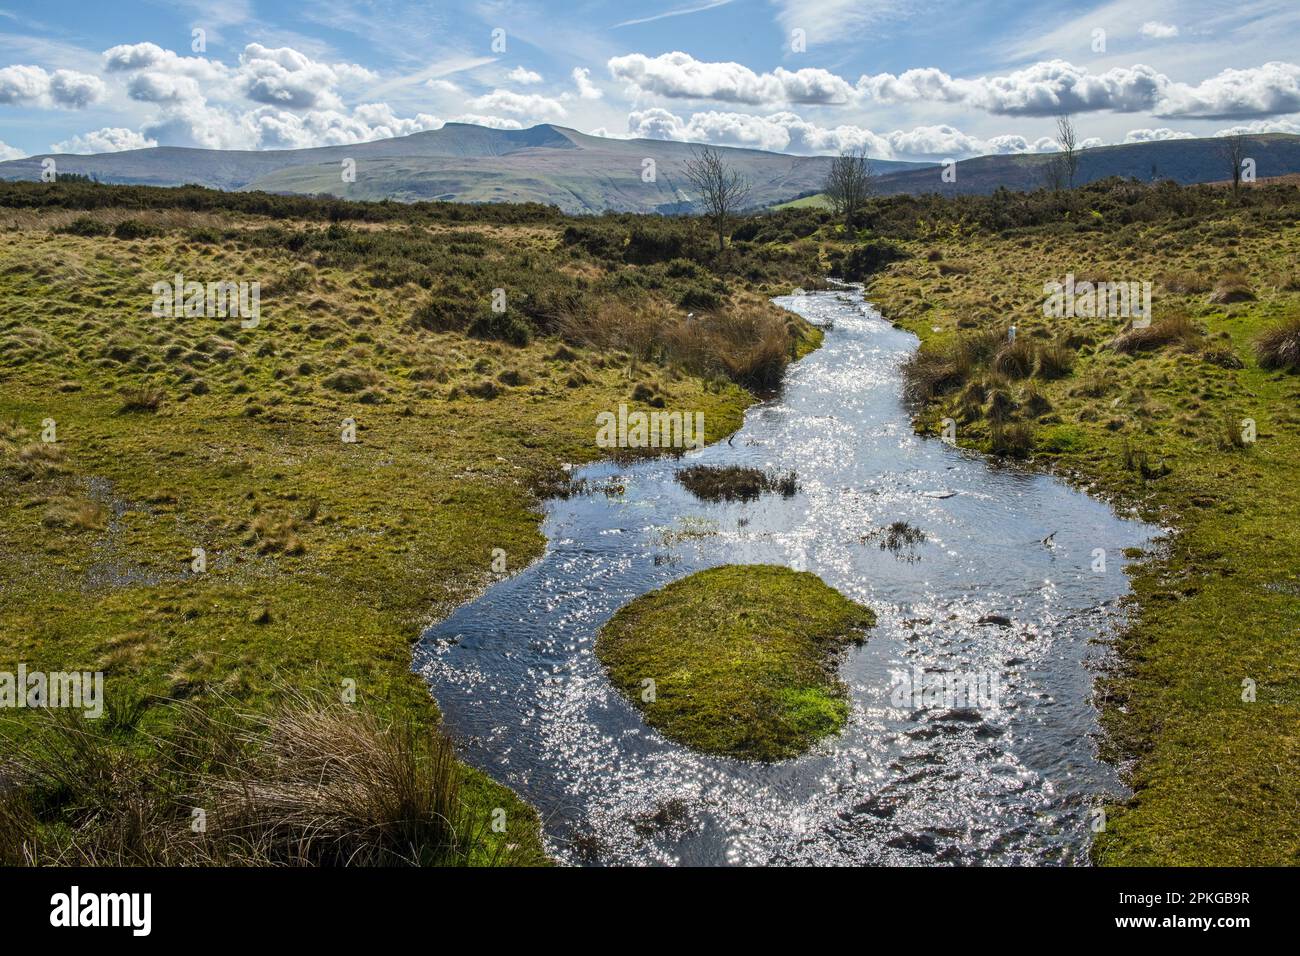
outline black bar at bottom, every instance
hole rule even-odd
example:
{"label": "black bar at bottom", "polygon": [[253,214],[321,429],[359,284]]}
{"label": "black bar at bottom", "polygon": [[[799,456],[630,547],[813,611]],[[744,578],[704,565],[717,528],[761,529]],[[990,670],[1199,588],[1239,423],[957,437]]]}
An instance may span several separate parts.
{"label": "black bar at bottom", "polygon": [[[752,933],[767,934],[779,923],[801,936],[829,919],[863,939],[886,940],[903,928],[917,939],[963,938],[991,941],[1006,933],[1045,929],[1075,937],[1200,934],[1223,942],[1256,929],[1294,926],[1298,884],[1294,869],[938,869],[556,870],[61,869],[0,869],[0,924],[13,942],[39,935],[115,938],[130,943],[147,939],[210,945],[256,939],[259,944],[343,943],[401,932],[437,945],[480,934],[496,943],[515,935],[536,945],[540,934],[555,941],[574,931],[591,941],[590,930],[608,924],[646,942],[687,933],[711,936],[719,930],[733,942]],[[71,926],[73,922],[113,922],[118,926]]]}

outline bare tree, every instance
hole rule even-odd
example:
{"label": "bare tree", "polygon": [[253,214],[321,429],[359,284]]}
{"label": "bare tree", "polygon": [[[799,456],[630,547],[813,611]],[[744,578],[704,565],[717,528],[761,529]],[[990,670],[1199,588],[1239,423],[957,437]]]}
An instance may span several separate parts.
{"label": "bare tree", "polygon": [[697,204],[701,206],[704,214],[712,223],[717,236],[719,252],[723,251],[727,218],[740,208],[750,192],[750,183],[736,170],[729,165],[718,150],[706,146],[694,148],[690,159],[685,163],[683,173],[698,193]]}
{"label": "bare tree", "polygon": [[843,218],[846,230],[851,231],[861,209],[874,190],[874,177],[865,146],[845,150],[833,159],[824,183],[824,190],[836,213]]}
{"label": "bare tree", "polygon": [[1224,164],[1230,167],[1234,200],[1238,196],[1243,172],[1243,165],[1246,158],[1247,140],[1243,134],[1235,134],[1218,138],[1217,149]]}
{"label": "bare tree", "polygon": [[1079,159],[1079,150],[1076,130],[1072,118],[1069,114],[1061,114],[1056,117],[1057,131],[1057,141],[1061,148],[1060,157],[1063,175],[1067,188],[1074,188]]}
{"label": "bare tree", "polygon": [[1067,178],[1067,172],[1064,157],[1059,154],[1053,154],[1046,159],[1041,168],[1041,176],[1045,187],[1055,192],[1062,190],[1065,186]]}

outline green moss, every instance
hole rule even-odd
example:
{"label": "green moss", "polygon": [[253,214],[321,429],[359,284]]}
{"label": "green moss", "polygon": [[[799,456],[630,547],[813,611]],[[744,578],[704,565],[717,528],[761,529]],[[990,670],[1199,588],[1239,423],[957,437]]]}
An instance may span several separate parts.
{"label": "green moss", "polygon": [[839,650],[849,643],[862,640],[862,631],[876,624],[873,612],[841,595],[811,574],[768,565],[728,565],[699,572],[637,599],[619,611],[602,629],[594,648],[614,683],[642,712],[647,722],[671,739],[705,752],[769,761],[791,757],[808,749],[816,740],[842,729],[848,714],[846,689],[835,674]]}

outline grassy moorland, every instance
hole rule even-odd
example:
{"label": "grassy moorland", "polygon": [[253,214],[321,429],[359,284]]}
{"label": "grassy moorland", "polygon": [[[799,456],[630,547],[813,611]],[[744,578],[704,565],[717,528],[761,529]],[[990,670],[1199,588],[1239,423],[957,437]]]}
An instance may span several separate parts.
{"label": "grassy moorland", "polygon": [[[563,464],[597,458],[595,414],[619,406],[703,411],[709,441],[735,430],[755,392],[776,383],[790,357],[816,345],[817,332],[766,301],[806,275],[810,250],[712,257],[693,222],[660,229],[625,216],[584,223],[540,207],[401,206],[65,183],[0,186],[0,670],[105,671],[107,718],[52,726],[31,711],[7,711],[2,723],[10,757],[0,771],[0,859],[10,863],[541,862],[537,814],[483,775],[459,765],[436,730],[437,709],[410,665],[410,646],[424,625],[542,552],[538,498],[567,481]],[[260,281],[260,324],[244,329],[237,318],[156,318],[152,286],[179,273],[194,281]],[[506,313],[491,310],[493,289],[505,290]],[[207,813],[207,831],[191,828],[194,807]],[[344,441],[344,420],[355,422],[355,441]]]}
{"label": "grassy moorland", "polygon": [[[600,632],[594,649],[615,684],[663,735],[701,751],[763,761],[786,759],[807,750],[817,739],[841,730],[848,716],[847,690],[836,674],[839,652],[877,622],[873,612],[841,595],[812,574],[769,565],[725,565],[693,574],[636,599],[618,611]],[[653,694],[647,694],[647,680],[653,681]]]}
{"label": "grassy moorland", "polygon": [[[1115,669],[1099,686],[1109,756],[1121,764],[1135,796],[1112,808],[1093,849],[1099,863],[1121,865],[1292,865],[1300,863],[1300,445],[1300,195],[1292,183],[1246,190],[1238,200],[1222,188],[1149,187],[1113,182],[1062,194],[1011,195],[904,211],[892,203],[877,209],[878,242],[869,294],[888,318],[920,335],[923,347],[905,371],[920,431],[937,435],[943,417],[954,419],[958,444],[1055,470],[1092,491],[1175,529],[1167,544],[1147,556],[1131,572],[1136,601]],[[1048,318],[1043,315],[1044,283],[1064,280],[1068,272],[1079,280],[1152,282],[1152,327],[1135,329],[1123,318]],[[1257,440],[1243,430],[1252,419]]]}
{"label": "grassy moorland", "polygon": [[[424,685],[410,673],[409,645],[425,624],[492,581],[499,548],[508,574],[541,552],[536,501],[565,483],[563,464],[597,458],[595,412],[630,406],[704,411],[710,441],[735,428],[745,407],[818,337],[766,299],[826,273],[869,281],[870,298],[924,341],[906,376],[922,432],[953,418],[959,445],[1052,470],[1175,531],[1131,570],[1136,599],[1111,672],[1099,685],[1108,755],[1122,766],[1135,796],[1109,813],[1093,852],[1105,864],[1293,864],[1300,861],[1300,559],[1299,188],[1288,182],[1242,190],[1111,181],[1067,192],[877,199],[853,236],[815,207],[741,219],[719,257],[695,220],[626,216],[570,218],[544,207],[371,204],[202,190],[26,184],[0,186],[0,665],[107,671],[108,717],[80,733],[50,733],[27,711],[4,719],[12,758],[0,771],[0,855],[9,862],[541,862],[536,815],[499,786],[454,762]],[[154,318],[152,285],[179,272],[192,279],[262,282],[261,325],[243,330],[235,320]],[[1045,318],[1043,284],[1075,279],[1152,283],[1155,322],[1145,330],[1116,318]],[[210,810],[206,836],[187,836],[194,807]],[[194,547],[206,550],[207,571],[191,571]],[[491,311],[492,290],[505,290],[507,312]],[[343,420],[355,421],[357,442],[340,441]],[[304,840],[303,820],[324,837]]]}

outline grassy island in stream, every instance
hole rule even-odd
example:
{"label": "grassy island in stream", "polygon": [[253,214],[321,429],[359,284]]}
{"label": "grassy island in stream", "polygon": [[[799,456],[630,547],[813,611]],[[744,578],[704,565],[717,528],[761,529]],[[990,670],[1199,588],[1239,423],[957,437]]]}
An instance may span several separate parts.
{"label": "grassy island in stream", "polygon": [[769,565],[728,565],[699,572],[636,599],[616,613],[599,634],[595,649],[615,684],[642,712],[647,722],[669,738],[705,752],[769,761],[797,756],[822,737],[840,731],[848,715],[847,690],[836,675],[840,649],[863,638],[863,631],[875,624],[875,613],[838,593],[812,574]]}

